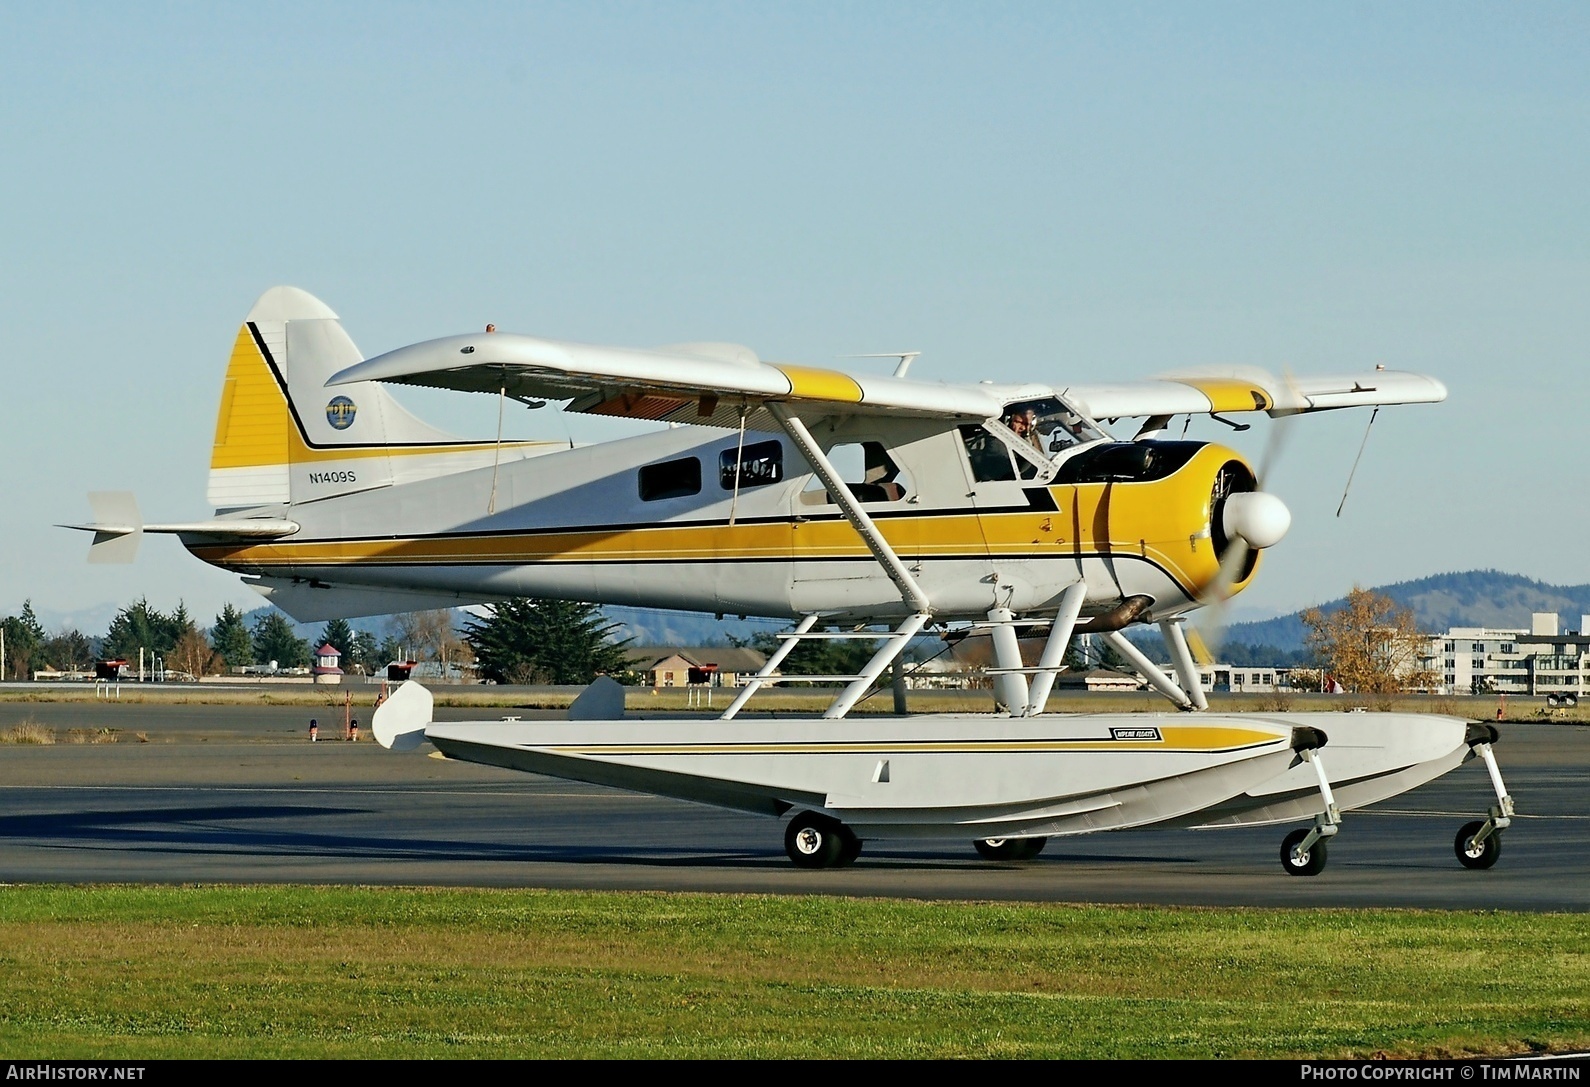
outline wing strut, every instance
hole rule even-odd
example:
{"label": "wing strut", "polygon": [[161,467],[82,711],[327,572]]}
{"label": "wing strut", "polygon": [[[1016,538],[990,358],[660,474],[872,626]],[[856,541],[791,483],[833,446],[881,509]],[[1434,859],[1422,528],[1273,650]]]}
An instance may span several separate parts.
{"label": "wing strut", "polygon": [[1043,712],[1054,683],[1064,666],[1064,661],[1086,594],[1086,582],[1078,581],[1067,588],[1063,594],[1055,620],[1039,662],[1039,671],[1033,676],[1029,699],[1025,714],[1032,717]]}
{"label": "wing strut", "polygon": [[1201,682],[1198,669],[1189,646],[1184,629],[1185,618],[1179,616],[1161,622],[1159,626],[1162,636],[1170,650],[1175,668],[1185,692],[1191,699],[1196,709],[1207,710],[1208,704]]}
{"label": "wing strut", "polygon": [[721,716],[722,721],[733,719],[744,705],[773,675],[788,655],[798,643],[800,635],[806,634],[817,621],[819,615],[811,614],[802,618],[794,632],[795,637],[785,638],[774,653],[770,656],[760,671],[748,681],[737,696]]}
{"label": "wing strut", "polygon": [[1118,630],[1104,632],[1103,638],[1147,678],[1148,682],[1184,710],[1191,710],[1196,708],[1192,698]]}
{"label": "wing strut", "polygon": [[766,407],[815,471],[844,514],[901,593],[905,602],[914,612],[925,614],[931,612],[929,599],[856,499],[848,486],[818,446],[801,420],[790,413],[783,404],[771,402]]}
{"label": "wing strut", "polygon": [[760,687],[783,680],[793,681],[849,680],[848,685],[823,714],[826,719],[841,719],[860,700],[928,622],[931,602],[813,438],[802,421],[779,403],[769,403],[766,407],[817,474],[849,522],[854,527],[913,612],[885,639],[859,675],[840,677],[773,677],[773,672],[802,638],[829,637],[877,637],[857,632],[830,635],[810,633],[819,616],[805,615],[793,633],[781,636],[784,642],[723,713],[722,719],[732,719]]}

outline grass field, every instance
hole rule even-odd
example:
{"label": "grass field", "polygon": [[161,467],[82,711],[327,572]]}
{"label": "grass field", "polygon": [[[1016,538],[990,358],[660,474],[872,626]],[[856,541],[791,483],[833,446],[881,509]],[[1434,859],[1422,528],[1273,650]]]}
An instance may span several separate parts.
{"label": "grass field", "polygon": [[1147,909],[1026,904],[957,904],[843,899],[527,891],[272,887],[11,887],[0,888],[0,1050],[17,1059],[207,1057],[1260,1057],[1497,1054],[1590,1046],[1590,916],[1397,911]]}

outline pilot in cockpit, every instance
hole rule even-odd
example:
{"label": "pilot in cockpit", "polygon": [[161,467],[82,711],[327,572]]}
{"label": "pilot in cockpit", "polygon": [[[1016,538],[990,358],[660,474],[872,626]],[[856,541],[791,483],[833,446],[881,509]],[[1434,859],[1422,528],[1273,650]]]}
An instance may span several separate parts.
{"label": "pilot in cockpit", "polygon": [[1019,406],[1008,411],[1004,420],[1006,426],[1040,453],[1044,452],[1042,440],[1038,432],[1038,422],[1036,410],[1027,406]]}

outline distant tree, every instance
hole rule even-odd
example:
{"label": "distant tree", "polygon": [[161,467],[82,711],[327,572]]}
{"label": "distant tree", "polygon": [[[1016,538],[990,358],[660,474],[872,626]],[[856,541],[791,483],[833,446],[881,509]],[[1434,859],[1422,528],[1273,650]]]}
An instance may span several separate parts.
{"label": "distant tree", "polygon": [[46,639],[44,630],[28,600],[24,604],[20,615],[0,620],[0,625],[4,628],[6,678],[27,679],[36,665],[43,663],[40,655]]}
{"label": "distant tree", "polygon": [[253,641],[241,613],[230,602],[217,617],[210,636],[210,645],[226,667],[242,667],[255,662]]}
{"label": "distant tree", "polygon": [[379,647],[375,635],[368,631],[358,631],[353,634],[352,643],[348,650],[349,663],[365,674],[375,674],[387,661],[380,659]]}
{"label": "distant tree", "polygon": [[376,651],[375,661],[383,664],[405,660],[406,647],[393,635],[388,635],[380,643]]}
{"label": "distant tree", "polygon": [[[176,615],[168,615],[150,606],[146,598],[141,599],[121,609],[113,619],[102,647],[102,652],[106,657],[136,660],[141,648],[147,653],[161,656],[168,655],[186,629]],[[178,614],[186,621],[186,609],[179,606]]]}
{"label": "distant tree", "polygon": [[95,651],[93,641],[75,629],[64,631],[46,640],[40,650],[41,664],[66,671],[87,670],[95,661]]}
{"label": "distant tree", "polygon": [[1349,691],[1380,694],[1430,687],[1436,682],[1435,674],[1420,664],[1427,638],[1418,631],[1411,608],[1399,607],[1391,598],[1355,586],[1348,596],[1344,607],[1328,613],[1312,607],[1300,617],[1308,630],[1306,641],[1316,661]]}
{"label": "distant tree", "polygon": [[497,603],[491,615],[472,619],[465,627],[464,637],[474,653],[483,677],[501,683],[537,682],[566,684],[591,682],[597,674],[622,674],[629,666],[624,647],[630,639],[616,641],[611,637],[617,625],[608,621],[595,605],[558,601],[519,599]]}
{"label": "distant tree", "polygon": [[354,635],[346,620],[338,618],[330,621],[325,625],[319,640],[312,648],[317,650],[320,645],[329,644],[338,650],[345,658],[347,663],[351,663]]}
{"label": "distant tree", "polygon": [[[779,668],[785,675],[857,675],[876,653],[881,636],[877,639],[815,639],[800,642],[785,658]],[[770,657],[784,641],[774,632],[762,631],[746,639],[730,637],[730,642],[736,646],[753,648]],[[831,626],[818,629],[828,631],[835,630]]]}
{"label": "distant tree", "polygon": [[168,668],[190,675],[196,679],[221,671],[224,666],[224,659],[212,649],[208,641],[190,622],[165,660]]}
{"label": "distant tree", "polygon": [[262,615],[256,622],[252,632],[256,659],[260,661],[275,661],[280,668],[299,667],[308,665],[310,648],[307,642],[294,634],[291,625],[282,613],[272,610]]}
{"label": "distant tree", "polygon": [[392,618],[394,632],[414,660],[434,660],[445,666],[450,664],[470,663],[474,657],[473,649],[454,627],[452,612],[447,608],[398,614]]}

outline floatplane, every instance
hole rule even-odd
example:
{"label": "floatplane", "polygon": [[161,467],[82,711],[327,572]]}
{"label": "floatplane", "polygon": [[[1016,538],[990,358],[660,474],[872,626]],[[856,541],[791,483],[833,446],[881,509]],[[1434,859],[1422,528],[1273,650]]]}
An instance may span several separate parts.
{"label": "floatplane", "polygon": [[[1513,813],[1485,724],[1425,714],[1208,712],[1186,619],[1241,592],[1291,524],[1285,503],[1261,487],[1262,472],[1231,447],[1173,436],[1176,417],[1294,416],[1329,410],[1441,402],[1447,390],[1433,377],[1381,369],[1342,376],[1277,378],[1247,369],[1104,384],[940,383],[909,377],[915,352],[900,353],[890,375],[768,362],[743,345],[702,341],[645,349],[589,345],[495,331],[444,337],[364,359],[329,307],[300,289],[279,286],[263,294],[238,331],[226,373],[209,474],[210,520],[144,525],[130,494],[93,494],[91,561],[129,561],[144,533],[174,533],[197,558],[233,572],[300,622],[476,604],[523,596],[789,619],[794,627],[717,720],[626,720],[619,685],[601,678],[573,704],[569,722],[434,722],[426,688],[406,683],[376,713],[376,738],[395,750],[429,742],[445,756],[786,818],[786,852],[797,866],[834,867],[854,862],[867,839],[956,836],[993,859],[1030,859],[1050,837],[1144,826],[1210,827],[1301,823],[1281,843],[1286,872],[1317,874],[1345,812],[1399,794],[1477,757],[1488,768],[1497,802],[1459,830],[1454,848],[1465,867],[1490,867]],[[903,716],[847,715],[930,630],[986,633],[993,646],[994,713]],[[1101,636],[1184,713],[1052,714],[1044,711],[1073,637]],[[658,423],[639,435],[590,445],[503,440],[501,419],[509,404]],[[462,441],[420,422],[384,386],[405,385],[490,395],[498,401],[497,437]],[[780,676],[780,663],[803,640],[870,638],[877,650],[855,676]],[[738,716],[761,689],[813,679],[840,687],[821,717],[765,719]],[[1156,667],[1124,631],[1154,624],[1173,666]],[[1022,636],[1043,642],[1035,665],[1023,663]],[[1137,424],[1125,439],[1105,428]]]}

